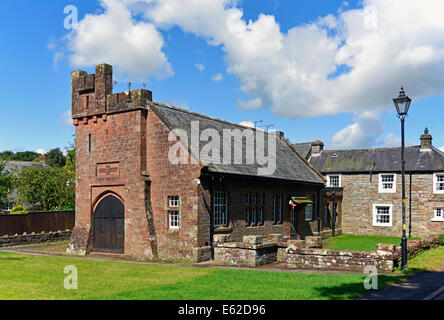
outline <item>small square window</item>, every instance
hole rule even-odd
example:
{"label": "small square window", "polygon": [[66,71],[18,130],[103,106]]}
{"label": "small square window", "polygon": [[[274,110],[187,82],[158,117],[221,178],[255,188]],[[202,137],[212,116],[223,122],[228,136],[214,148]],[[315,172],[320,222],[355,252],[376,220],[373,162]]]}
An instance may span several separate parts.
{"label": "small square window", "polygon": [[170,212],[169,210],[169,225],[171,229],[178,229],[180,226],[180,215],[179,211],[175,210],[171,210]]}
{"label": "small square window", "polygon": [[175,208],[173,207],[179,207],[180,205],[180,197],[178,196],[168,196],[168,203],[169,207]]}
{"label": "small square window", "polygon": [[373,224],[375,226],[392,226],[392,205],[374,205],[374,209]]}
{"label": "small square window", "polygon": [[434,193],[444,194],[444,174],[434,174],[433,182],[434,184],[434,189],[433,187]]}
{"label": "small square window", "polygon": [[328,186],[331,187],[341,187],[341,185],[340,180],[341,180],[339,175],[331,175],[329,176],[328,177]]}
{"label": "small square window", "polygon": [[436,208],[434,211],[434,219],[433,217],[432,221],[444,221],[444,208]]}
{"label": "small square window", "polygon": [[379,192],[382,193],[395,193],[396,191],[396,176],[393,174],[380,174],[379,177]]}

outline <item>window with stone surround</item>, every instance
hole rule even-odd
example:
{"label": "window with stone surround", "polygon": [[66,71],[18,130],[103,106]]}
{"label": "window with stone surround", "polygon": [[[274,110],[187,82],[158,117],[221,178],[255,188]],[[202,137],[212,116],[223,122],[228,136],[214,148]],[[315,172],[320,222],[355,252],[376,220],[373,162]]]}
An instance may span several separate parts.
{"label": "window with stone surround", "polygon": [[444,208],[436,208],[434,211],[434,216],[432,220],[433,221],[440,221],[444,222]]}
{"label": "window with stone surround", "polygon": [[395,193],[396,191],[396,175],[394,174],[379,174],[379,193]]}
{"label": "window with stone surround", "polygon": [[245,196],[245,223],[247,227],[264,226],[264,202],[265,194],[261,193],[247,193]]}
{"label": "window with stone surround", "polygon": [[178,196],[168,196],[168,207],[169,227],[171,229],[178,229],[180,226],[180,213],[179,209],[180,205],[180,197]]}
{"label": "window with stone surround", "polygon": [[437,194],[444,194],[444,173],[435,173],[433,176],[433,192]]}
{"label": "window with stone surround", "polygon": [[214,226],[217,227],[223,227],[228,226],[228,214],[227,193],[225,192],[214,192]]}
{"label": "window with stone surround", "polygon": [[180,212],[177,210],[169,210],[169,225],[170,229],[178,229],[180,226]]}
{"label": "window with stone surround", "polygon": [[373,210],[373,226],[392,226],[392,211],[393,205],[385,204],[375,204]]}
{"label": "window with stone surround", "polygon": [[180,206],[180,197],[178,196],[168,196],[168,206],[171,208],[176,208]]}
{"label": "window with stone surround", "polygon": [[327,177],[328,183],[328,187],[341,187],[341,176],[339,175],[328,175]]}
{"label": "window with stone surround", "polygon": [[273,195],[273,224],[281,224],[283,223],[282,214],[282,195],[280,194],[277,194]]}

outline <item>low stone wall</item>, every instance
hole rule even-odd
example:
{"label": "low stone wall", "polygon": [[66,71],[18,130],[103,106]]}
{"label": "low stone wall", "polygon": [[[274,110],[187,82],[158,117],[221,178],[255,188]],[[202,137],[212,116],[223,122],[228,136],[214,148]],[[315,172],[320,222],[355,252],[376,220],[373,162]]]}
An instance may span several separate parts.
{"label": "low stone wall", "polygon": [[16,234],[11,236],[7,235],[0,237],[0,247],[4,247],[20,245],[33,244],[58,241],[69,240],[71,236],[71,230],[68,229],[64,231],[49,232],[33,233],[27,234],[29,233],[24,233],[20,235]]}
{"label": "low stone wall", "polygon": [[[296,269],[324,270],[333,271],[350,271],[363,272],[365,266],[375,266],[379,272],[388,273],[392,272],[399,264],[401,257],[401,245],[377,244],[375,252],[349,251],[331,250],[306,248],[299,242],[290,240],[286,243],[279,243],[278,256],[278,262],[283,263],[289,268]],[[410,259],[422,252],[431,248],[439,246],[439,237],[426,237],[421,240],[414,240],[408,241],[408,258]]]}
{"label": "low stone wall", "polygon": [[225,235],[215,235],[214,242],[214,259],[215,265],[251,267],[255,267],[275,262],[277,260],[277,256],[279,235],[275,238],[266,238],[263,236],[244,236],[243,242],[226,242],[229,240],[229,236]]}
{"label": "low stone wall", "polygon": [[[276,262],[280,263],[291,269],[299,269],[333,271],[344,271],[363,272],[366,266],[375,266],[380,273],[390,273],[398,266],[401,258],[401,245],[378,244],[375,251],[368,252],[358,251],[346,251],[322,249],[322,237],[307,237],[303,240],[284,240],[280,234],[266,236],[245,236],[242,242],[230,242],[230,235],[214,235],[214,257],[215,265],[249,267],[255,267]],[[439,246],[440,240],[438,236],[426,237],[421,240],[414,240],[408,241],[408,259],[412,258],[425,250]]]}

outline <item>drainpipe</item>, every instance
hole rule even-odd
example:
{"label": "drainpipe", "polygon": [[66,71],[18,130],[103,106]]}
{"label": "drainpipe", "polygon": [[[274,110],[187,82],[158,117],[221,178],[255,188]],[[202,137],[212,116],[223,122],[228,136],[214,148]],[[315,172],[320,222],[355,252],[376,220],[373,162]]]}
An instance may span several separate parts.
{"label": "drainpipe", "polygon": [[409,238],[413,237],[412,236],[412,200],[412,173],[410,173],[409,193]]}
{"label": "drainpipe", "polygon": [[214,226],[214,214],[213,210],[214,206],[213,187],[214,176],[212,175],[211,174],[210,190],[210,241],[211,255],[211,259],[214,260],[214,248],[213,244]]}
{"label": "drainpipe", "polygon": [[320,208],[321,203],[320,194],[321,194],[320,189],[317,189],[317,220],[318,236],[322,235],[321,234],[321,228],[320,211],[321,213]]}

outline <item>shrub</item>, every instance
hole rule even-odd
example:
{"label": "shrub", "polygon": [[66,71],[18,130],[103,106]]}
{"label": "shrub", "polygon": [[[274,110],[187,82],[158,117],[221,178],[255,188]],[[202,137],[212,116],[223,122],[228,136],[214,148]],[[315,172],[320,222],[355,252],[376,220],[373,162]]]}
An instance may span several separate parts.
{"label": "shrub", "polygon": [[27,214],[30,212],[27,209],[20,205],[15,205],[12,209],[10,213],[11,214]]}

